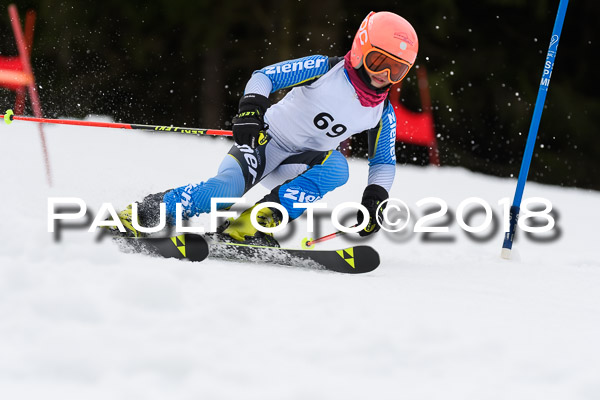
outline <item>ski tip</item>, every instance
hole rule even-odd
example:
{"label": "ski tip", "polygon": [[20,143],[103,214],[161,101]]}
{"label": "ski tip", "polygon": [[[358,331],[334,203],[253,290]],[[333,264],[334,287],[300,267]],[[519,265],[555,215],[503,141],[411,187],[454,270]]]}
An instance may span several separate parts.
{"label": "ski tip", "polygon": [[363,268],[363,272],[370,272],[376,269],[380,264],[380,259],[379,254],[374,248],[370,247],[367,246],[370,251],[370,256],[369,254],[370,262],[370,267],[368,268]]}
{"label": "ski tip", "polygon": [[197,262],[202,261],[208,256],[209,252],[208,244],[202,236],[193,234],[184,234],[172,237],[150,238],[113,238],[119,246],[120,250],[129,253],[140,253],[153,256],[167,258],[173,258]]}
{"label": "ski tip", "polygon": [[511,259],[511,249],[506,248],[502,248],[501,254],[501,258],[504,259],[508,260]]}
{"label": "ski tip", "polygon": [[373,248],[369,246],[357,246],[345,249],[336,251],[342,257],[351,268],[346,267],[342,270],[341,268],[338,272],[343,272],[353,274],[359,274],[371,272],[377,268],[380,264],[380,258],[378,252]]}

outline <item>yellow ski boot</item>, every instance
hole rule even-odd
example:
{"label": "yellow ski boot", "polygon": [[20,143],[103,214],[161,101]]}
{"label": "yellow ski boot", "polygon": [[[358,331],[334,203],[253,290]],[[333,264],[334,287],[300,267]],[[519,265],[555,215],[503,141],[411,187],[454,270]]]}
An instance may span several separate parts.
{"label": "yellow ski boot", "polygon": [[[222,230],[222,235],[234,240],[227,240],[247,244],[275,247],[279,247],[279,244],[272,234],[259,231],[252,224],[250,218],[252,210],[259,205],[258,204],[246,210],[236,219],[230,222],[226,229]],[[282,219],[279,210],[264,207],[257,213],[256,218],[257,223],[266,228],[273,228],[280,224]]]}
{"label": "yellow ski boot", "polygon": [[[139,231],[134,228],[132,222],[133,218],[132,209],[132,205],[129,205],[126,209],[122,211],[117,214],[126,231],[122,232],[115,226],[108,226],[107,228],[112,234],[116,236],[127,237],[144,237],[148,235]],[[139,217],[138,219],[138,226],[139,224]]]}

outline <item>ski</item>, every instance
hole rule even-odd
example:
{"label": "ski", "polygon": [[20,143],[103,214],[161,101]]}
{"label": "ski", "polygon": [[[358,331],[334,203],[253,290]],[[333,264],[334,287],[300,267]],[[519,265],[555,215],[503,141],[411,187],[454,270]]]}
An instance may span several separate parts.
{"label": "ski", "polygon": [[137,238],[115,237],[113,239],[118,245],[121,251],[128,253],[140,253],[158,257],[183,259],[197,262],[202,261],[208,256],[209,252],[208,244],[204,237],[198,235],[187,234],[170,237],[156,238]]}
{"label": "ski", "polygon": [[201,261],[207,258],[287,266],[352,274],[358,274],[372,271],[379,266],[379,255],[371,246],[354,246],[337,250],[313,250],[295,249],[252,245],[219,241],[196,234],[184,234],[176,236],[161,238],[115,238],[121,249],[126,252],[141,253],[159,257],[172,258],[193,261]]}

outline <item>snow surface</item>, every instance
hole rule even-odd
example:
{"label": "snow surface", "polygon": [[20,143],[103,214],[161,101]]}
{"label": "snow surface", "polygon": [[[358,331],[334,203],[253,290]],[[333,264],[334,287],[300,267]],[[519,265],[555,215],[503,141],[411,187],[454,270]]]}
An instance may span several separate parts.
{"label": "snow surface", "polygon": [[[52,189],[46,185],[37,125],[17,121],[0,129],[0,166],[2,173],[0,252],[0,399],[394,399],[599,399],[600,395],[600,259],[598,236],[600,193],[528,183],[524,196],[548,198],[559,213],[560,238],[548,243],[537,243],[519,232],[513,261],[500,260],[501,228],[487,241],[474,242],[451,220],[448,242],[423,241],[423,234],[394,235],[379,233],[366,242],[378,249],[383,264],[371,274],[352,276],[290,268],[209,260],[199,264],[120,253],[111,242],[81,228],[62,231],[60,242],[47,229],[48,197],[80,197],[94,211],[107,201],[119,209],[147,194],[211,177],[231,143],[227,140],[119,130],[60,126],[45,126],[54,180]],[[499,199],[514,195],[515,180],[475,174],[460,168],[398,166],[392,196],[406,202],[419,216],[418,200],[432,196],[444,199],[454,212],[462,200],[474,196],[483,198],[500,214]],[[344,201],[359,201],[368,174],[365,160],[352,160],[350,183],[323,198],[330,208]],[[281,243],[296,248],[307,234],[305,218]],[[318,245],[322,248],[343,247],[356,241],[347,236]],[[257,187],[247,195],[248,203],[259,199],[267,190]],[[334,230],[326,217],[318,225],[321,236]]]}

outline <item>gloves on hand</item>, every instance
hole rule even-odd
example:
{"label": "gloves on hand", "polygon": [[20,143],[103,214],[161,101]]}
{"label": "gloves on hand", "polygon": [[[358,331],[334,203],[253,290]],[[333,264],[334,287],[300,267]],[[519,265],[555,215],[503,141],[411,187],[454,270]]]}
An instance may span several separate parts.
{"label": "gloves on hand", "polygon": [[[390,197],[387,190],[380,186],[375,184],[371,184],[366,187],[364,191],[361,203],[369,212],[369,224],[362,230],[358,232],[361,237],[367,236],[379,231],[380,227],[377,221],[377,216],[382,217],[383,210],[385,209],[385,205],[380,208],[378,214],[377,210],[381,203]],[[364,218],[363,213],[359,210],[357,214],[358,225],[362,223]]]}
{"label": "gloves on hand", "polygon": [[268,98],[259,94],[250,93],[245,95],[240,99],[239,106],[239,112],[234,117],[232,121],[233,125],[233,133],[234,141],[240,145],[248,145],[253,149],[257,147],[259,134],[269,127],[264,122],[264,115],[266,110],[269,106]]}

